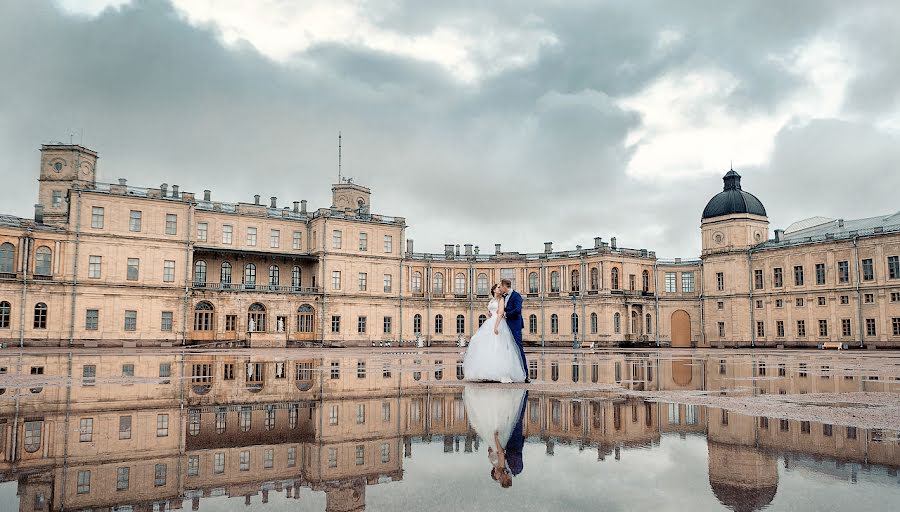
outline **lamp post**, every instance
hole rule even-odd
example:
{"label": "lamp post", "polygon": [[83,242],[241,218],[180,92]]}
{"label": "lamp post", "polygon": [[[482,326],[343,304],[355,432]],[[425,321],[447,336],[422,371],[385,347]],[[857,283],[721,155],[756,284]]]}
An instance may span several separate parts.
{"label": "lamp post", "polygon": [[570,295],[572,300],[573,309],[573,313],[571,318],[571,322],[573,334],[573,349],[578,349],[577,333],[578,329],[576,328],[577,324],[577,316],[576,309],[577,293],[573,291]]}

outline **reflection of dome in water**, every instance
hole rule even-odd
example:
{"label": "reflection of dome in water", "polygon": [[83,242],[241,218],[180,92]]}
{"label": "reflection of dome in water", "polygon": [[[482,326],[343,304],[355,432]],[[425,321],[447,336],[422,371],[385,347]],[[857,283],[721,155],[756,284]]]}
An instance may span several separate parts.
{"label": "reflection of dome in water", "polygon": [[345,481],[335,484],[331,484],[326,491],[326,512],[361,512],[365,510],[365,498],[366,482],[362,478],[350,481]]}
{"label": "reflection of dome in water", "polygon": [[751,447],[725,444],[708,440],[709,460],[709,482],[714,494],[723,505],[736,512],[749,512],[763,509],[771,503],[777,493],[778,479],[777,459],[772,455]]}
{"label": "reflection of dome in water", "polygon": [[692,381],[692,374],[693,368],[691,359],[676,359],[672,361],[672,371],[673,381],[678,385],[684,387],[690,385]]}

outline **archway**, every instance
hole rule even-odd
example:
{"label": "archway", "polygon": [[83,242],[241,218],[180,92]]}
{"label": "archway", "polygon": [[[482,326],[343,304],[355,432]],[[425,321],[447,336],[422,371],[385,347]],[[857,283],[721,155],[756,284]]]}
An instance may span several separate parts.
{"label": "archway", "polygon": [[671,331],[672,347],[691,347],[691,322],[689,314],[683,310],[677,310],[672,314],[671,321]]}

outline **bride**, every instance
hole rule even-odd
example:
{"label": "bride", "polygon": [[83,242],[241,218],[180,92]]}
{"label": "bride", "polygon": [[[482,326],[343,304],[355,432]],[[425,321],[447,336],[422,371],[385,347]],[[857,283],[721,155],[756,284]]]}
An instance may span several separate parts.
{"label": "bride", "polygon": [[524,382],[526,378],[519,351],[512,333],[505,320],[504,307],[504,299],[496,283],[491,290],[493,297],[488,306],[490,316],[472,337],[465,356],[463,367],[465,378],[470,381],[490,381],[506,383],[517,382]]}

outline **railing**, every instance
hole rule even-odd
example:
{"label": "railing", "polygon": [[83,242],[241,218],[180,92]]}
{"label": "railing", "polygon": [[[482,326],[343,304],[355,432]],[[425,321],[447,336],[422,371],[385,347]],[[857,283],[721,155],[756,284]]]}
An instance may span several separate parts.
{"label": "railing", "polygon": [[18,278],[16,273],[14,273],[0,272],[0,280],[14,280]]}
{"label": "railing", "polygon": [[320,287],[301,287],[274,285],[234,283],[221,283],[199,282],[195,281],[192,285],[192,289],[199,290],[243,292],[282,293],[311,294],[319,294],[323,292]]}

